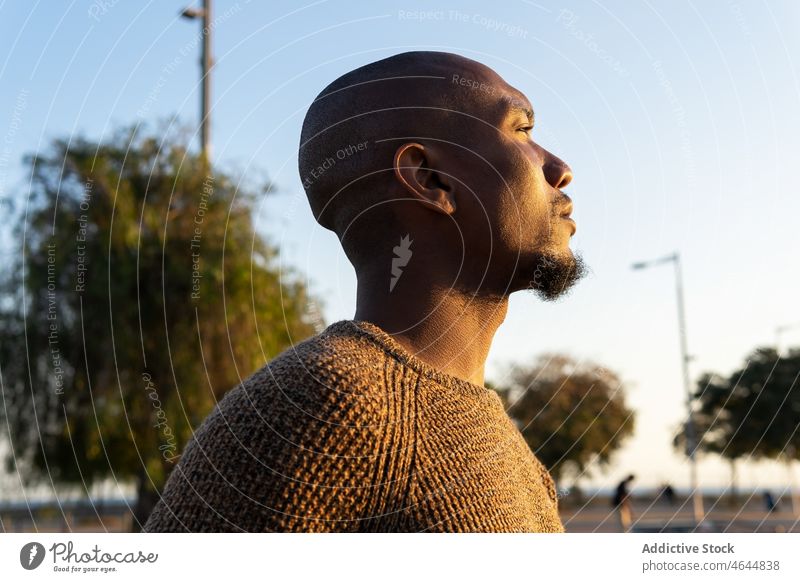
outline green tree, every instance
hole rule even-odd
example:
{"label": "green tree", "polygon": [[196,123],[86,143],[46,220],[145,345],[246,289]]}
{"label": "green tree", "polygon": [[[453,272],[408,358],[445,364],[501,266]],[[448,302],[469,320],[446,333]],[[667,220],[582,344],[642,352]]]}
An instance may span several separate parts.
{"label": "green tree", "polygon": [[30,157],[31,188],[15,232],[19,247],[17,264],[6,266],[0,291],[0,369],[10,451],[6,463],[29,483],[40,481],[85,487],[107,478],[135,484],[138,496],[133,527],[144,523],[167,476],[194,430],[223,394],[285,348],[315,332],[305,286],[295,274],[278,268],[275,249],[258,234],[252,221],[255,203],[270,190],[209,167],[204,158],[187,150],[183,135],[143,135],[135,129],[125,129],[101,144],[84,139],[55,141],[47,154]]}
{"label": "green tree", "polygon": [[[744,366],[726,377],[712,373],[703,374],[698,382],[694,396],[694,420],[698,436],[698,451],[720,455],[731,463],[732,485],[735,494],[736,462],[743,458],[797,460],[800,453],[800,388],[798,382],[800,375],[800,349],[791,350],[788,355],[781,357],[774,348],[762,347],[754,350],[747,358]],[[676,448],[684,449],[684,436],[679,432],[674,441]]]}
{"label": "green tree", "polygon": [[509,414],[519,427],[527,443],[557,480],[569,474],[575,478],[587,471],[591,464],[606,465],[614,453],[634,430],[634,411],[626,407],[622,383],[616,374],[591,362],[578,362],[568,356],[556,354],[541,356],[532,367],[515,366],[510,375],[510,382],[499,389],[508,409]]}
{"label": "green tree", "polygon": [[[749,455],[751,443],[748,431],[731,429],[739,423],[735,419],[744,416],[746,404],[739,393],[729,392],[727,379],[715,373],[704,373],[697,382],[697,391],[693,396],[693,424],[697,440],[695,449],[698,454],[707,453],[720,455],[728,461],[731,473],[731,494],[728,498],[732,504],[736,504],[737,490],[737,461]],[[680,452],[686,454],[690,452],[687,447],[685,428],[683,424],[676,430],[672,445]]]}

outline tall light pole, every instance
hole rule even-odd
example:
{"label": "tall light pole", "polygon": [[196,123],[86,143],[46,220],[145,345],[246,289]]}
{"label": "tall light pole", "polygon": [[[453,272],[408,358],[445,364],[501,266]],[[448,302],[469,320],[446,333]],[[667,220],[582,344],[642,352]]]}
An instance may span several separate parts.
{"label": "tall light pole", "polygon": [[800,500],[798,500],[797,490],[793,468],[793,463],[796,452],[794,445],[788,445],[784,451],[784,455],[788,479],[788,485],[790,502],[792,507],[792,514],[796,517],[800,517]]}
{"label": "tall light pole", "polygon": [[201,96],[200,119],[201,150],[206,159],[210,161],[211,149],[210,133],[211,71],[213,64],[211,45],[212,28],[211,28],[212,0],[203,0],[202,9],[186,8],[181,13],[182,17],[192,20],[199,19],[202,25],[201,32],[203,38],[200,63],[201,67],[201,79],[202,83]]}
{"label": "tall light pole", "polygon": [[704,518],[704,512],[702,494],[698,485],[697,461],[696,456],[697,441],[694,421],[693,400],[689,369],[690,356],[688,351],[681,266],[679,252],[655,260],[635,263],[631,267],[636,270],[673,262],[676,286],[677,309],[681,354],[682,370],[686,402],[686,418],[684,426],[684,435],[686,443],[686,452],[690,465],[690,485],[692,489],[694,517],[696,524],[700,524]]}
{"label": "tall light pole", "polygon": [[[784,453],[788,477],[789,489],[789,494],[791,502],[793,515],[800,517],[800,501],[797,494],[793,468],[792,465],[795,454],[795,446],[789,445]],[[781,337],[784,332],[796,329],[800,329],[800,323],[777,326],[775,330],[776,344],[775,348],[779,359],[781,355]]]}

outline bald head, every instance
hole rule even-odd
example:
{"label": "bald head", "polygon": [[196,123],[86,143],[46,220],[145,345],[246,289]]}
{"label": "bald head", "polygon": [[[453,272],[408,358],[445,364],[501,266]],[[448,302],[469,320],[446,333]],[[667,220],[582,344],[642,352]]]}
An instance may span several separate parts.
{"label": "bald head", "polygon": [[310,106],[303,124],[299,156],[299,171],[315,217],[320,224],[342,236],[345,230],[357,228],[353,222],[360,214],[368,210],[375,219],[392,220],[390,208],[393,156],[403,140],[431,139],[456,142],[463,141],[470,125],[464,119],[473,118],[484,120],[493,108],[493,92],[502,79],[489,68],[475,61],[453,54],[438,52],[407,52],[363,66],[340,77],[324,89]]}
{"label": "bald head", "polygon": [[[358,276],[360,290],[371,297],[377,292],[366,280],[391,292],[404,286],[453,285],[456,279],[466,289],[488,288],[498,295],[522,288],[535,288],[548,297],[558,296],[571,282],[563,273],[574,273],[575,260],[567,244],[576,227],[569,217],[571,201],[561,190],[571,179],[570,167],[532,140],[533,110],[527,98],[484,64],[456,55],[438,52],[408,52],[363,66],[335,80],[314,100],[304,120],[299,155],[299,171],[315,218],[320,224],[336,233]],[[404,241],[421,250],[397,287],[388,287],[397,244],[405,257]]]}

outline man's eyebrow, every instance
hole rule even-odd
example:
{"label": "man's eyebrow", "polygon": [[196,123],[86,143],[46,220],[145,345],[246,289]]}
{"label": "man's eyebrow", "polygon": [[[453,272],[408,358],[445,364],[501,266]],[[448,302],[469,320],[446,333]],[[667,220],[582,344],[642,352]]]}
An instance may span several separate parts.
{"label": "man's eyebrow", "polygon": [[516,113],[520,113],[526,116],[529,122],[533,125],[535,121],[535,115],[534,111],[530,108],[524,106],[512,104],[509,108],[507,114],[510,115]]}

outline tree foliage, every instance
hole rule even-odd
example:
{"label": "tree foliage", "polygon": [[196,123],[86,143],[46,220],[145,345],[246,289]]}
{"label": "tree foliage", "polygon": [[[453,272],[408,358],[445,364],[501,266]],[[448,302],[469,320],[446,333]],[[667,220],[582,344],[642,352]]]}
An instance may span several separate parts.
{"label": "tree foliage", "polygon": [[634,412],[626,406],[622,383],[616,374],[593,363],[579,362],[565,355],[543,355],[530,367],[515,366],[510,375],[510,383],[498,389],[507,405],[509,414],[519,427],[526,441],[537,456],[557,479],[569,474],[575,477],[589,471],[592,464],[607,465],[615,452],[634,430]]}
{"label": "tree foliage", "polygon": [[277,267],[276,250],[257,233],[253,220],[254,204],[268,191],[221,171],[212,171],[204,158],[187,150],[180,135],[144,135],[130,128],[99,144],[88,140],[56,140],[47,154],[30,158],[31,187],[15,231],[19,258],[3,273],[0,300],[0,362],[3,386],[3,405],[12,449],[7,461],[28,480],[87,485],[104,478],[138,483],[140,497],[160,488],[198,423],[208,414],[222,394],[288,346],[312,334],[306,289],[296,276]]}
{"label": "tree foliage", "polygon": [[[726,377],[708,372],[699,379],[694,397],[695,403],[694,421],[697,430],[699,450],[716,454],[733,461],[743,458],[787,459],[800,457],[800,350],[794,349],[786,356],[780,357],[775,349],[763,347],[754,350],[747,359],[744,366]],[[676,447],[683,447],[680,435],[675,441]]]}

